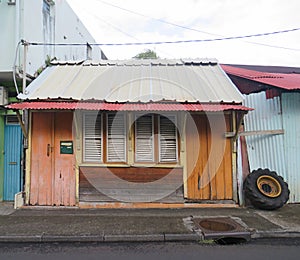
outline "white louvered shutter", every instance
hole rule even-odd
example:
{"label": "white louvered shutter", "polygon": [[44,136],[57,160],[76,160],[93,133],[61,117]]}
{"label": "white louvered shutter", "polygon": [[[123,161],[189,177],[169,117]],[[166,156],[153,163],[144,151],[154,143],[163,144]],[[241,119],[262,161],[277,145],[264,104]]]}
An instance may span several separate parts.
{"label": "white louvered shutter", "polygon": [[153,115],[143,115],[145,116],[138,117],[136,120],[135,124],[136,150],[135,149],[136,157],[136,161],[139,162],[153,162],[154,160],[154,139],[153,135],[154,131],[153,126]]}
{"label": "white louvered shutter", "polygon": [[126,158],[126,134],[125,115],[123,114],[117,113],[119,114],[108,114],[107,117],[107,161],[114,162],[125,162]]}
{"label": "white louvered shutter", "polygon": [[83,143],[84,147],[83,152],[84,161],[89,162],[101,162],[102,160],[102,144],[101,115],[97,115],[96,113],[86,113],[85,115],[84,113],[83,128]]}
{"label": "white louvered shutter", "polygon": [[164,116],[160,116],[159,125],[159,156],[160,162],[176,162],[177,160],[177,136],[176,121],[176,117],[177,116],[174,115],[166,117]]}

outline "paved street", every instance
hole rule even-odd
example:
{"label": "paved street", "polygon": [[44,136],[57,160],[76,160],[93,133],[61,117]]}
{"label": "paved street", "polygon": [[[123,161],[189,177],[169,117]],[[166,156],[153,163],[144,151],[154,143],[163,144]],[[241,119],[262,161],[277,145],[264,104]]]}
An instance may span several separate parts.
{"label": "paved street", "polygon": [[93,259],[103,259],[107,260],[114,259],[127,259],[134,260],[153,259],[157,260],[164,259],[180,260],[185,259],[193,260],[208,259],[212,260],[216,259],[229,260],[237,259],[250,260],[265,260],[269,259],[276,260],[298,260],[300,252],[300,240],[282,240],[278,241],[268,240],[259,242],[237,245],[223,246],[212,244],[186,243],[124,243],[102,244],[82,244],[78,243],[72,244],[60,244],[56,243],[50,244],[0,244],[0,259],[20,259],[25,260],[29,259],[33,260],[38,259],[51,259],[78,260],[84,259],[88,260]]}

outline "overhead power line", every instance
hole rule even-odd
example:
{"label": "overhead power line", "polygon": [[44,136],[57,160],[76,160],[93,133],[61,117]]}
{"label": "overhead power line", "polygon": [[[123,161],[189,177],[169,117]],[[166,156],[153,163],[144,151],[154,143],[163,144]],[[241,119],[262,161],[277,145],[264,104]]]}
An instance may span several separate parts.
{"label": "overhead power line", "polygon": [[[151,45],[172,44],[191,43],[212,42],[230,40],[242,39],[249,38],[260,37],[273,35],[293,32],[298,31],[300,30],[300,28],[292,28],[294,29],[289,29],[277,31],[262,33],[246,35],[237,36],[223,37],[208,39],[200,39],[186,40],[168,41],[164,41],[142,42],[137,42],[115,43],[89,43],[89,45],[96,46],[120,46],[141,45]],[[27,42],[27,44],[32,45],[40,45],[61,46],[84,46],[87,44],[85,43],[45,43],[31,42]],[[287,49],[299,51],[300,49],[285,48]]]}
{"label": "overhead power line", "polygon": [[216,36],[220,36],[224,37],[222,35],[210,33],[208,32],[196,29],[174,23],[161,19],[152,17],[132,10],[109,3],[105,1],[99,0],[96,1],[100,2],[102,2],[101,3],[127,12],[133,14],[146,18],[160,22],[166,24],[177,27],[183,29],[198,32],[205,34]]}
{"label": "overhead power line", "polygon": [[[210,35],[219,37],[226,38],[226,36],[218,34],[211,33],[206,31],[200,30],[193,28],[181,25],[161,19],[152,17],[123,7],[101,0],[95,0],[105,5],[110,6],[117,9],[136,15],[153,20],[162,23],[176,27],[186,30],[197,32]],[[299,49],[295,49],[282,46],[279,46],[261,43],[249,41],[245,41],[246,43],[258,45],[275,48],[291,50],[299,51]],[[241,39],[246,38],[248,37],[243,37],[239,38],[235,38],[237,39]]]}

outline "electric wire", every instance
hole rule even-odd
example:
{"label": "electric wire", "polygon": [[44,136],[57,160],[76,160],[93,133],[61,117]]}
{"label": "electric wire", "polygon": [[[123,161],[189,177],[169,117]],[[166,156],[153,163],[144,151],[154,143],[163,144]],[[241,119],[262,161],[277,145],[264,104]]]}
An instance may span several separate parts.
{"label": "electric wire", "polygon": [[[283,30],[270,32],[254,34],[247,35],[235,36],[224,37],[207,39],[200,39],[184,40],[168,41],[164,41],[142,42],[136,42],[114,43],[89,43],[89,45],[94,46],[120,46],[141,45],[152,45],[171,44],[192,43],[209,42],[213,42],[231,40],[250,38],[268,36],[273,35],[293,32],[298,31],[300,30],[300,28],[291,28],[293,29],[289,29]],[[27,44],[31,45],[35,45],[62,46],[83,46],[87,44],[85,43],[49,43],[31,42],[27,42]],[[296,51],[300,51],[300,49],[286,48],[284,49],[287,49]]]}
{"label": "electric wire", "polygon": [[[112,28],[117,31],[125,35],[130,38],[135,39],[133,40],[139,41],[139,39],[131,34],[126,32],[119,27],[114,24],[108,22],[104,19],[102,19],[98,16],[97,16],[89,10],[88,9],[84,7],[83,10],[93,17],[95,19],[103,23],[104,23]],[[169,56],[173,56],[174,59],[176,57],[172,54],[165,52],[167,51],[161,50],[159,49],[160,52],[163,53],[167,54]]]}
{"label": "electric wire", "polygon": [[[198,32],[205,34],[221,37],[226,38],[226,36],[218,34],[211,33],[206,31],[196,29],[181,25],[171,22],[161,19],[152,17],[147,15],[142,14],[138,12],[119,6],[107,2],[102,0],[96,0],[96,1],[101,3],[130,13],[153,20],[166,24],[177,27],[183,29],[191,31]],[[269,47],[282,49],[299,51],[299,49],[289,48],[288,47],[272,45],[268,44],[260,43],[249,41],[245,41],[246,43],[264,46]]]}

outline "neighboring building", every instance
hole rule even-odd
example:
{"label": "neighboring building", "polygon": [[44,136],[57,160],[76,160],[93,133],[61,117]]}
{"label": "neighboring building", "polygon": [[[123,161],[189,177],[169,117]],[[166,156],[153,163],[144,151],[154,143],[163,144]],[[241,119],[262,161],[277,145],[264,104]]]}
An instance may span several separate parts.
{"label": "neighboring building", "polygon": [[246,139],[246,146],[242,146],[244,153],[244,178],[248,173],[246,164],[249,163],[249,171],[261,168],[268,168],[273,171],[282,176],[289,185],[290,193],[290,203],[300,203],[300,173],[299,175],[300,162],[300,68],[282,67],[262,66],[222,65],[222,67],[242,93],[245,94],[245,105],[254,108],[244,119],[244,127]]}
{"label": "neighboring building", "polygon": [[[52,59],[63,60],[85,60],[91,58],[97,59],[106,58],[99,47],[91,48],[91,45],[79,46],[32,45],[31,43],[51,44],[58,43],[79,43],[83,44],[94,43],[95,41],[65,0],[56,1],[50,0],[4,0],[0,2],[0,11],[1,23],[0,32],[1,36],[0,49],[0,148],[0,200],[14,200],[14,194],[22,189],[23,180],[21,172],[22,139],[21,130],[15,113],[11,111],[3,109],[3,105],[16,100],[16,96],[19,91],[21,92],[23,87],[38,75]],[[26,44],[20,42],[24,40]],[[18,89],[15,88],[17,83]]]}
{"label": "neighboring building", "polygon": [[10,110],[29,109],[29,144],[26,154],[25,205],[36,205],[95,206],[110,202],[112,207],[119,207],[120,202],[175,203],[188,202],[238,204],[236,140],[237,130],[244,115],[249,109],[242,105],[243,97],[215,60],[129,60],[127,61],[114,61],[86,62],[74,64],[59,62],[48,68],[35,80],[29,85],[25,92],[18,96],[23,102],[9,105]]}

